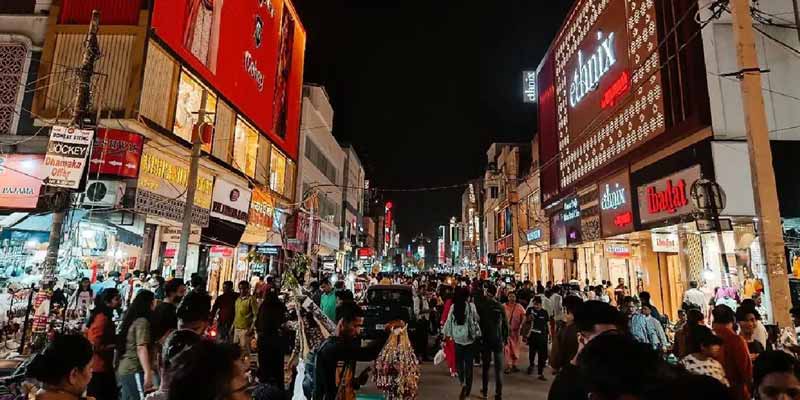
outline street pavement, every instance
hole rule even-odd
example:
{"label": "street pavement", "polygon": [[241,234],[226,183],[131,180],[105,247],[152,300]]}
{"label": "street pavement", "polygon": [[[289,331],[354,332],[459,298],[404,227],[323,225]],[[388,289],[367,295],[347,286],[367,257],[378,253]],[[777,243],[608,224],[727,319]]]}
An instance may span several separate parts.
{"label": "street pavement", "polygon": [[[522,371],[504,376],[503,400],[543,400],[547,398],[547,393],[554,377],[550,369],[546,370],[545,375],[548,381],[544,382],[538,380],[536,374],[529,376],[524,372],[528,365],[527,346],[523,346],[523,354],[518,366]],[[450,376],[446,363],[435,365],[431,362],[423,362],[421,368],[420,392],[418,399],[425,400],[429,399],[440,400],[457,399],[460,391],[460,386],[457,379]],[[479,399],[481,387],[481,367],[474,367],[472,399]],[[375,394],[380,393],[371,381],[368,385],[360,390],[358,394]],[[489,400],[494,398],[494,385],[493,372],[490,371],[491,377],[489,387]],[[359,365],[358,371],[369,365],[369,363]]]}

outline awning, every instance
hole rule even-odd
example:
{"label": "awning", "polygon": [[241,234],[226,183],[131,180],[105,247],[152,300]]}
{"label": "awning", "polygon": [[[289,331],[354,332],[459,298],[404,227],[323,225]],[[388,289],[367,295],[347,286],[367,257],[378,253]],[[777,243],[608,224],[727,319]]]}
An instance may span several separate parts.
{"label": "awning", "polygon": [[8,215],[0,217],[0,228],[7,228],[16,224],[23,219],[31,213],[23,212],[15,212]]}
{"label": "awning", "polygon": [[224,245],[232,247],[237,247],[240,242],[246,226],[213,217],[209,217],[209,226],[201,230],[201,241],[203,244],[214,245]]}
{"label": "awning", "polygon": [[[7,229],[11,229],[29,231],[50,232],[53,224],[53,212],[41,215],[33,215],[29,216],[20,222]],[[64,219],[64,224],[75,224],[84,218],[88,211],[80,209],[73,209],[67,213]]]}

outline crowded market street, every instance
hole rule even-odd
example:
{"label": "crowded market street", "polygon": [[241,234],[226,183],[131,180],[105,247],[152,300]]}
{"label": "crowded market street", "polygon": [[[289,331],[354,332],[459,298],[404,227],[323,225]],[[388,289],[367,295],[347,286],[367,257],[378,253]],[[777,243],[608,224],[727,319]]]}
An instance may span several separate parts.
{"label": "crowded market street", "polygon": [[514,1],[146,0],[0,0],[0,400],[523,400],[800,400],[800,0],[518,0]]}

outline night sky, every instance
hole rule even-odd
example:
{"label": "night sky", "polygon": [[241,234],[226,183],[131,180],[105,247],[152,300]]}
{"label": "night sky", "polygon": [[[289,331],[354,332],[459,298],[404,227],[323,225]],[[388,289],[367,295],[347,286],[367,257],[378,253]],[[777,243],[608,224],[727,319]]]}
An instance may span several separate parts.
{"label": "night sky", "polygon": [[[334,134],[339,141],[354,144],[374,188],[416,188],[457,184],[482,175],[486,162],[486,152],[491,142],[516,141],[530,142],[535,130],[535,105],[522,103],[522,70],[535,69],[564,18],[572,0],[512,0],[491,2],[437,1],[430,2],[311,0],[294,0],[308,34],[304,81],[325,85],[335,111]],[[436,227],[459,213],[462,189],[420,193],[384,193],[385,199],[395,202],[397,223],[403,245],[420,232],[434,239]]]}

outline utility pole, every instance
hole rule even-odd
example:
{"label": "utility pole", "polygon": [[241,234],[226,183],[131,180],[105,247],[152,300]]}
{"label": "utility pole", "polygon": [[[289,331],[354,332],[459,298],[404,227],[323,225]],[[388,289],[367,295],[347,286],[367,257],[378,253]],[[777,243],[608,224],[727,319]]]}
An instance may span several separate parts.
{"label": "utility pole", "polygon": [[208,93],[204,88],[201,97],[198,118],[192,133],[192,149],[188,179],[187,184],[187,190],[183,213],[182,229],[179,244],[175,274],[175,278],[183,278],[184,276],[193,216],[194,201],[196,193],[200,155],[203,142],[202,137],[202,133],[205,123],[206,109]]}
{"label": "utility pole", "polygon": [[[100,54],[97,36],[99,25],[100,14],[98,10],[93,10],[88,32],[84,44],[84,51],[81,66],[77,69],[78,80],[73,105],[71,127],[84,128],[84,117],[87,113],[91,102],[91,81],[95,68],[95,64]],[[63,221],[70,204],[71,192],[67,189],[60,188],[51,190],[51,206],[53,213],[52,225],[50,232],[48,248],[44,262],[43,275],[43,286],[52,286],[55,280],[55,273],[62,236]]]}
{"label": "utility pole", "polygon": [[752,176],[752,181],[757,218],[758,237],[762,251],[762,259],[767,269],[770,298],[774,320],[782,328],[793,327],[789,311],[791,305],[781,220],[765,109],[762,92],[761,74],[757,57],[750,7],[750,0],[730,0],[734,35],[736,42],[737,59],[740,70],[740,85]]}

